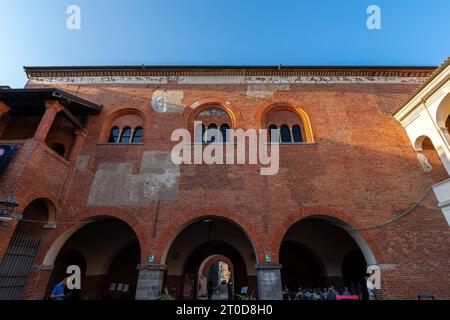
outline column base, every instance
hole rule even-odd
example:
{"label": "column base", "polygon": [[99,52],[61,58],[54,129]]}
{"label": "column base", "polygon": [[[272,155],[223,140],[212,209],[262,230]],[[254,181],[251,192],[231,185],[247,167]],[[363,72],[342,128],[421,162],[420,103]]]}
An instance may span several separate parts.
{"label": "column base", "polygon": [[148,265],[138,265],[139,273],[135,299],[138,300],[157,300],[161,294],[165,270],[167,269],[167,265],[156,265],[150,264]]}
{"label": "column base", "polygon": [[257,264],[256,266],[258,278],[257,280],[258,284],[258,300],[282,300],[283,296],[282,295],[281,272],[280,272],[282,265],[280,264]]}

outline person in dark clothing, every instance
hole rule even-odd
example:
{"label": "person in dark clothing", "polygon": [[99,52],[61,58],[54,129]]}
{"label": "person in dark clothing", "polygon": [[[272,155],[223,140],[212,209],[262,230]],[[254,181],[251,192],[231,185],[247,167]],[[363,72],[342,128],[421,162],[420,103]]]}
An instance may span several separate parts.
{"label": "person in dark clothing", "polygon": [[214,288],[213,287],[213,283],[211,279],[212,278],[209,278],[207,284],[207,291],[208,299],[211,300],[213,293]]}
{"label": "person in dark clothing", "polygon": [[233,300],[233,292],[232,283],[230,279],[227,284],[228,288],[228,300]]}
{"label": "person in dark clothing", "polygon": [[329,289],[329,290],[327,298],[329,300],[336,300],[337,298],[338,293],[334,288],[334,286],[331,286]]}

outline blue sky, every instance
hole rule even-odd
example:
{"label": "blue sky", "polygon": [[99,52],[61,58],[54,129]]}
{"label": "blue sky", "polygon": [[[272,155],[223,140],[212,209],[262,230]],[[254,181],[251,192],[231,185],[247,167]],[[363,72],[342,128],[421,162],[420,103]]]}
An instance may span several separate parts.
{"label": "blue sky", "polygon": [[[0,0],[0,84],[21,87],[27,82],[22,67],[44,65],[291,65],[439,65],[450,53],[450,0],[285,0],[128,0]],[[382,30],[369,30],[366,26],[367,15],[366,10],[370,4],[377,4],[381,9]],[[81,10],[81,30],[66,29],[67,7],[72,4],[78,5]]]}

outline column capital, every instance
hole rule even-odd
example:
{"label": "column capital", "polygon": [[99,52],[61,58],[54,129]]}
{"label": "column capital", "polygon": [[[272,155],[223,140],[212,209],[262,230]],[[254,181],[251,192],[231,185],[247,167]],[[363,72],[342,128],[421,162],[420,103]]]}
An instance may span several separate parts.
{"label": "column capital", "polygon": [[78,136],[82,136],[84,139],[87,135],[87,130],[83,129],[78,129],[76,130],[75,131],[75,135]]}
{"label": "column capital", "polygon": [[137,267],[138,270],[150,270],[163,271],[167,270],[167,265],[159,264],[138,264]]}
{"label": "column capital", "polygon": [[257,264],[255,265],[255,269],[260,270],[280,269],[282,269],[282,265],[278,263],[273,263],[271,264]]}
{"label": "column capital", "polygon": [[60,101],[54,100],[46,100],[45,103],[45,107],[48,109],[53,109],[57,112],[61,111],[64,107],[58,102]]}

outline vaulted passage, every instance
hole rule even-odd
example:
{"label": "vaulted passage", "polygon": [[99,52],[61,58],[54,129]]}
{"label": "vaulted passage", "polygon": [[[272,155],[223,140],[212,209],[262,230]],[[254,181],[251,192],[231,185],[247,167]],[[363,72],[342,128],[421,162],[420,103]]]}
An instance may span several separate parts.
{"label": "vaulted passage", "polygon": [[71,292],[69,299],[97,300],[102,299],[134,299],[136,288],[138,272],[137,267],[140,261],[140,248],[138,240],[133,230],[124,222],[118,219],[102,217],[88,223],[70,236],[68,240],[64,243],[55,260],[54,267],[47,290],[48,295],[55,285],[66,277],[67,266],[76,265],[80,267],[82,276],[81,283],[81,290]]}
{"label": "vaulted passage", "polygon": [[30,203],[23,212],[23,217],[19,222],[9,243],[4,259],[0,263],[0,300],[14,300],[23,298],[25,286],[33,265],[34,259],[37,253],[43,237],[46,231],[45,226],[53,221],[55,209],[52,203],[46,199],[37,199]]}
{"label": "vaulted passage", "polygon": [[[292,292],[296,292],[301,288],[321,289],[325,287],[333,286],[342,292],[345,286],[354,294],[359,295],[361,299],[366,298],[366,292],[365,277],[368,264],[361,248],[345,228],[346,226],[342,222],[327,218],[315,217],[302,220],[293,225],[288,231],[285,236],[280,249],[280,262],[282,266],[281,272],[283,288],[287,288]],[[370,252],[365,253],[370,256]]]}
{"label": "vaulted passage", "polygon": [[170,247],[167,258],[167,271],[165,283],[170,293],[178,299],[236,299],[243,289],[256,295],[256,272],[255,268],[256,260],[252,245],[243,231],[234,223],[216,218],[205,218],[193,223],[180,232]]}

